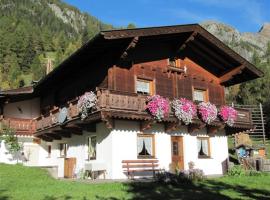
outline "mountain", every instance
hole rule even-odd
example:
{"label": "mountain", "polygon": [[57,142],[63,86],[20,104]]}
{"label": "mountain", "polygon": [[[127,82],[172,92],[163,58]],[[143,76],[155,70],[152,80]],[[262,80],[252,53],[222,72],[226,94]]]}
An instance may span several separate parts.
{"label": "mountain", "polygon": [[58,65],[62,60],[68,56],[88,40],[101,30],[112,29],[112,25],[103,23],[96,18],[88,14],[81,12],[74,7],[64,3],[59,0],[1,0],[0,4],[0,89],[14,88],[31,84],[32,80],[38,80],[45,75],[46,68],[46,64],[52,62],[54,67]]}
{"label": "mountain", "polygon": [[228,25],[219,22],[211,21],[207,21],[200,24],[202,25],[202,26],[229,46],[245,58],[250,61],[252,61],[253,55],[255,52],[263,61],[267,61],[266,60],[267,55],[265,55],[269,47],[270,37],[270,23],[265,23],[260,30],[256,33],[241,33],[236,29]]}

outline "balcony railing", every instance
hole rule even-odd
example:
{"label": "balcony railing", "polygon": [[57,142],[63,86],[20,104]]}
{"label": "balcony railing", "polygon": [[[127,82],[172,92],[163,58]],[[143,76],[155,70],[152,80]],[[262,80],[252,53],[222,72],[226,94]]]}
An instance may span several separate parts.
{"label": "balcony railing", "polygon": [[[144,95],[127,93],[114,91],[105,90],[102,89],[97,91],[98,102],[97,105],[97,111],[114,111],[121,112],[130,113],[137,116],[140,115],[147,115],[145,109],[146,103],[146,96]],[[36,119],[36,130],[40,130],[55,126],[59,124],[58,120],[61,109],[56,107],[55,109],[51,110],[49,114],[40,117]],[[236,108],[238,112],[238,118],[235,123],[235,127],[247,126],[251,126],[252,124],[251,114],[250,110],[246,109],[242,109]],[[79,117],[79,113],[77,107],[77,100],[69,102],[66,106],[67,112],[67,122],[73,119],[77,119]],[[171,111],[170,115],[173,116],[173,114]]]}
{"label": "balcony railing", "polygon": [[31,119],[12,118],[2,118],[0,121],[2,128],[8,127],[12,129],[16,132],[17,135],[32,135],[36,130],[36,121]]}

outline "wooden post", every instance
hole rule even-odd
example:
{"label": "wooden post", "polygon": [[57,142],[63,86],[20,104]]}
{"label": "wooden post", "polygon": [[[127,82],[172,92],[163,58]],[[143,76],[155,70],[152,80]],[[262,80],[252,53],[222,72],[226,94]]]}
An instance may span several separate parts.
{"label": "wooden post", "polygon": [[265,130],[264,125],[263,110],[261,102],[259,105],[260,109],[260,113],[262,126],[263,138],[263,143],[265,146]]}

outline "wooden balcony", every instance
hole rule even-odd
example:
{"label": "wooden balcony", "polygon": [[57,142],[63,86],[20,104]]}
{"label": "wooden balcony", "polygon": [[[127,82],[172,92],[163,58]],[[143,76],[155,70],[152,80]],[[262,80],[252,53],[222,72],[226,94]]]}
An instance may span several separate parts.
{"label": "wooden balcony", "polygon": [[[60,123],[58,118],[61,111],[61,109],[59,108],[52,109],[49,114],[42,116],[36,119],[36,130],[40,131],[48,129],[52,127],[57,127],[58,125],[65,126],[72,121],[75,123],[88,123],[92,120],[102,120],[108,123],[110,119],[114,118],[119,119],[139,120],[146,121],[151,121],[152,117],[145,111],[146,103],[146,97],[145,95],[125,93],[123,92],[112,91],[100,89],[97,92],[98,101],[97,106],[97,110],[90,114],[86,122],[81,121],[77,107],[77,98],[73,101],[67,103],[65,107],[67,110],[67,117],[64,123]],[[249,129],[252,128],[252,123],[251,114],[250,110],[237,108],[238,112],[238,118],[234,126],[234,127],[239,128],[245,128]],[[170,112],[170,117],[164,121],[169,122],[177,122],[176,118],[174,117],[172,112]],[[200,120],[196,119],[195,121],[199,122]],[[220,123],[217,119],[216,123]]]}
{"label": "wooden balcony", "polygon": [[31,119],[12,118],[2,118],[0,121],[2,128],[8,127],[12,129],[16,132],[17,135],[29,135],[29,136],[33,134],[36,130],[36,121]]}

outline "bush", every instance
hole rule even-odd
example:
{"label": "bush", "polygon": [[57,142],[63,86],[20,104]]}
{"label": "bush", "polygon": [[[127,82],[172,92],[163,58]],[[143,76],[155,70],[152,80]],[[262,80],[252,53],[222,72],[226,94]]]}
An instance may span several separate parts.
{"label": "bush", "polygon": [[231,176],[244,176],[246,174],[244,168],[243,170],[242,166],[238,165],[236,165],[232,167],[228,170],[228,175]]}
{"label": "bush", "polygon": [[156,175],[157,181],[162,183],[181,184],[187,184],[196,181],[200,181],[205,179],[205,177],[203,171],[199,169],[191,169],[187,170],[181,170],[177,173],[175,174],[168,172],[163,172],[159,173]]}

